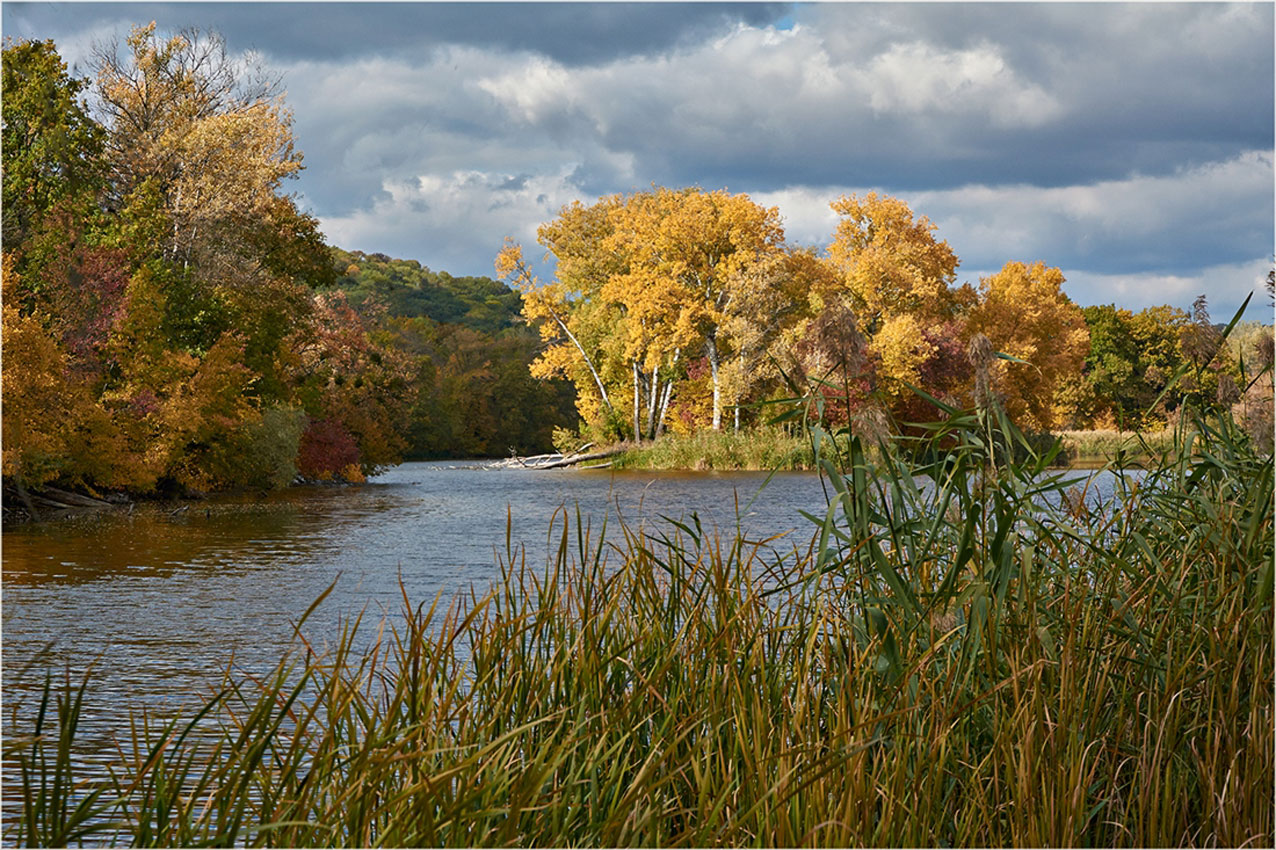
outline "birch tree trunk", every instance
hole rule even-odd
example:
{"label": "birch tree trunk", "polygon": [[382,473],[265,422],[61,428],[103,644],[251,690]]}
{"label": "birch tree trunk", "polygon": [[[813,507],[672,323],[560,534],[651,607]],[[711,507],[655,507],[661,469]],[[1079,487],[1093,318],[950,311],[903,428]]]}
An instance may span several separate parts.
{"label": "birch tree trunk", "polygon": [[570,330],[565,322],[555,310],[550,312],[556,323],[580,353],[593,378],[602,400],[607,409],[614,414],[615,412],[602,381],[591,359],[580,342]]}
{"label": "birch tree trunk", "polygon": [[633,410],[632,414],[633,422],[633,434],[636,442],[642,442],[642,433],[640,429],[640,375],[637,359],[631,361],[633,385]]}
{"label": "birch tree trunk", "polygon": [[655,440],[656,432],[656,411],[659,400],[659,368],[658,366],[653,369],[650,384],[650,390],[648,404],[646,427],[646,431],[651,439]]}
{"label": "birch tree trunk", "polygon": [[663,434],[665,417],[670,403],[674,381],[673,377],[666,381],[659,410],[659,415],[656,421],[655,437],[659,437]]}
{"label": "birch tree trunk", "polygon": [[721,430],[721,402],[720,379],[720,360],[714,334],[710,334],[706,337],[705,346],[705,352],[710,364],[712,380],[712,399],[713,405],[712,428],[715,432]]}

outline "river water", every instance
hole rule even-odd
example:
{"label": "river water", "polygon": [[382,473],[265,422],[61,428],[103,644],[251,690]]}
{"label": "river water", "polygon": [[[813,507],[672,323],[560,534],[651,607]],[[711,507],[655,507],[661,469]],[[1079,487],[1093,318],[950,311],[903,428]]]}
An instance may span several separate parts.
{"label": "river water", "polygon": [[262,498],[217,498],[179,508],[158,504],[17,528],[3,533],[3,694],[6,710],[31,707],[47,671],[77,679],[92,665],[93,673],[81,728],[85,739],[103,742],[127,729],[129,713],[143,707],[165,711],[204,696],[231,660],[238,674],[271,669],[292,640],[293,624],[330,584],[335,588],[304,630],[316,642],[336,634],[339,619],[363,612],[374,623],[401,610],[400,580],[413,604],[487,585],[498,575],[497,555],[506,549],[507,516],[513,542],[524,546],[530,565],[543,565],[556,512],[581,513],[597,531],[607,517],[609,539],[618,540],[617,519],[652,530],[670,529],[662,516],[689,521],[694,513],[705,527],[732,534],[738,526],[753,539],[785,534],[776,547],[805,546],[814,531],[800,511],[823,514],[826,498],[819,478],[811,473],[693,473],[499,469],[445,462],[404,464],[359,487],[294,488]]}
{"label": "river water", "polygon": [[810,539],[809,524],[798,511],[823,512],[823,491],[816,475],[779,472],[768,481],[765,473],[613,473],[606,471],[493,469],[449,463],[405,463],[362,486],[295,488],[261,498],[216,498],[175,510],[172,505],[137,505],[132,512],[119,511],[16,528],[3,534],[3,679],[5,703],[30,699],[48,670],[77,677],[92,663],[94,670],[85,731],[121,729],[130,708],[185,701],[202,694],[233,656],[237,670],[248,672],[272,668],[292,639],[292,625],[331,583],[335,588],[304,631],[318,641],[337,630],[337,619],[366,611],[365,620],[397,615],[401,605],[400,578],[413,604],[487,585],[498,575],[497,554],[506,552],[507,517],[513,543],[524,546],[529,564],[544,564],[548,533],[556,512],[568,511],[574,529],[576,509],[598,530],[605,516],[618,541],[617,518],[658,528],[664,516],[689,520],[695,512],[705,527],[732,532],[738,522],[749,534],[789,534],[796,542]]}

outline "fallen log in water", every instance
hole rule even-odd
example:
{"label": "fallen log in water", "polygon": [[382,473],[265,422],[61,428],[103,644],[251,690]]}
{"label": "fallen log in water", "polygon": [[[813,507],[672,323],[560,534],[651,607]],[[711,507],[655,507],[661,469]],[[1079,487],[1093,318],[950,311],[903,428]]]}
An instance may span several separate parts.
{"label": "fallen log in water", "polygon": [[584,452],[594,444],[589,443],[566,455],[560,453],[521,457],[515,456],[488,464],[487,468],[494,469],[524,468],[529,469],[554,469],[611,457],[621,453],[630,447],[625,443],[594,452]]}
{"label": "fallen log in water", "polygon": [[46,485],[39,491],[39,495],[44,497],[51,501],[59,502],[67,506],[98,508],[110,507],[110,503],[104,500]]}
{"label": "fallen log in water", "polygon": [[560,460],[540,464],[531,468],[542,469],[550,469],[573,465],[580,463],[612,457],[626,451],[628,447],[622,445],[591,453],[568,456]]}
{"label": "fallen log in water", "polygon": [[[5,481],[5,498],[4,523],[19,522],[29,519],[37,522],[47,519],[55,519],[83,513],[87,510],[99,510],[112,507],[112,503],[102,499],[48,485],[29,490],[17,481]],[[12,498],[15,493],[25,511],[25,517],[22,510],[13,511]]]}

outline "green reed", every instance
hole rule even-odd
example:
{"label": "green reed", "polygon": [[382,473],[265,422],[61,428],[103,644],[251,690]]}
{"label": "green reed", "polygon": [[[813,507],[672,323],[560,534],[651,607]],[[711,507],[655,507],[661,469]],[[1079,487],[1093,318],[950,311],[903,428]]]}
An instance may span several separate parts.
{"label": "green reed", "polygon": [[997,412],[949,411],[947,420],[872,449],[847,432],[812,431],[829,498],[810,541],[754,540],[703,530],[695,520],[661,526],[596,528],[565,510],[555,519],[547,563],[534,564],[509,540],[496,584],[445,603],[403,601],[403,615],[355,641],[368,626],[350,621],[330,650],[307,644],[304,620],[295,646],[267,677],[214,683],[217,693],[188,720],[136,721],[108,783],[78,779],[73,743],[85,686],[47,687],[34,727],[7,736],[4,757],[20,769],[23,814],[8,825],[8,841],[19,844],[342,846],[528,845],[1271,846],[1273,842],[1273,467],[1226,417],[1183,428],[1164,464],[1145,470],[1115,468],[1120,498],[1098,505],[1078,476],[1059,471]]}

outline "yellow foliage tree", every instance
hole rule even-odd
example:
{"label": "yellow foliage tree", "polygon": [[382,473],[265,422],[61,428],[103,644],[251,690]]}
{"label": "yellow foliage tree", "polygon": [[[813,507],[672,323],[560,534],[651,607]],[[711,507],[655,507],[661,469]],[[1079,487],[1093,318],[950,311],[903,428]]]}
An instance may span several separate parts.
{"label": "yellow foliage tree", "polygon": [[909,205],[898,199],[871,192],[862,198],[855,195],[844,196],[830,205],[841,217],[829,249],[829,259],[852,296],[852,306],[859,318],[861,331],[871,337],[892,317],[907,314],[928,327],[947,321],[969,293],[951,289],[958,260],[946,241],[937,241],[932,233],[937,229],[925,216],[915,219]]}
{"label": "yellow foliage tree", "polygon": [[980,332],[987,337],[995,350],[1025,362],[1021,363],[999,359],[993,366],[992,383],[1008,414],[1028,427],[1045,430],[1057,426],[1060,416],[1056,403],[1056,394],[1064,379],[1079,374],[1088,351],[1089,335],[1083,313],[1061,290],[1065,279],[1059,268],[1048,268],[1042,263],[1008,262],[998,274],[981,279],[978,302],[970,311],[966,328],[968,337]]}
{"label": "yellow foliage tree", "polygon": [[156,195],[168,225],[165,257],[200,264],[205,276],[230,281],[242,276],[243,269],[235,268],[243,259],[227,239],[246,224],[268,219],[281,181],[301,169],[301,155],[293,146],[290,117],[269,81],[249,78],[226,53],[222,38],[190,31],[166,39],[157,35],[154,22],[134,29],[126,40],[127,54],[121,58],[113,47],[100,47],[96,53],[97,89],[106,121],[111,183],[121,209],[142,195]]}
{"label": "yellow foliage tree", "polygon": [[735,345],[723,332],[730,318],[743,319],[744,310],[730,308],[734,296],[748,302],[745,289],[771,287],[779,278],[772,273],[755,273],[785,256],[784,236],[777,208],[763,208],[744,194],[732,195],[724,190],[709,192],[696,188],[677,190],[658,188],[648,193],[638,193],[610,212],[614,231],[602,244],[605,250],[627,258],[622,272],[612,275],[602,293],[607,299],[624,305],[628,317],[626,355],[636,370],[655,369],[687,350],[701,347],[710,366],[713,430],[721,429],[722,397],[722,365],[725,354]]}
{"label": "yellow foliage tree", "polygon": [[624,319],[618,307],[605,301],[600,293],[616,264],[601,252],[599,242],[610,233],[608,210],[619,199],[605,198],[588,207],[576,202],[563,208],[558,218],[538,228],[538,240],[557,260],[555,279],[543,283],[533,274],[523,258],[522,247],[508,240],[496,259],[496,273],[522,292],[524,320],[536,326],[546,346],[529,367],[533,376],[545,378],[560,376],[573,381],[577,389],[576,406],[582,420],[611,438],[623,415],[611,395],[624,378],[623,359],[619,354],[616,327]]}
{"label": "yellow foliage tree", "polygon": [[799,328],[805,328],[813,313],[837,289],[837,281],[828,265],[810,249],[795,248],[781,254],[773,254],[743,271],[739,282],[731,287],[723,312],[722,330],[735,349],[723,369],[723,392],[734,409],[734,425],[739,430],[741,405],[750,400],[759,389],[780,380],[776,348],[791,348]]}
{"label": "yellow foliage tree", "polygon": [[185,487],[201,490],[239,484],[232,464],[218,458],[218,447],[261,420],[257,406],[249,390],[256,375],[242,363],[244,343],[235,332],[225,332],[202,358],[168,346],[161,329],[166,299],[162,288],[147,269],[140,270],[127,285],[123,314],[112,332],[108,346],[118,377],[101,397],[127,442],[126,457],[108,480],[110,484],[140,491],[153,490],[161,480],[170,480]]}
{"label": "yellow foliage tree", "polygon": [[72,359],[46,326],[48,318],[35,309],[24,311],[22,286],[11,254],[3,255],[3,361],[1,370],[3,377],[3,475],[17,484],[23,495],[27,486],[37,487],[54,480],[115,486],[126,456],[114,421],[94,396],[85,379],[72,368]]}
{"label": "yellow foliage tree", "polygon": [[879,374],[883,379],[879,388],[884,392],[892,407],[912,391],[905,385],[922,386],[921,369],[936,353],[936,346],[926,337],[921,321],[910,313],[900,313],[889,317],[882,325],[872,340],[870,350],[877,358]]}
{"label": "yellow foliage tree", "polygon": [[19,284],[12,253],[3,255],[3,350],[2,379],[3,475],[23,487],[39,486],[57,476],[68,460],[65,426],[74,409],[73,388],[68,380],[65,354],[36,314],[24,314],[20,308]]}
{"label": "yellow foliage tree", "polygon": [[830,206],[841,216],[827,259],[842,283],[860,331],[867,340],[880,399],[899,417],[910,418],[918,415],[908,383],[940,396],[948,395],[955,371],[940,360],[952,359],[951,342],[961,315],[977,300],[972,286],[953,287],[958,259],[946,241],[935,239],[936,226],[925,216],[916,218],[905,201],[873,192],[861,197],[854,195],[842,197]]}

